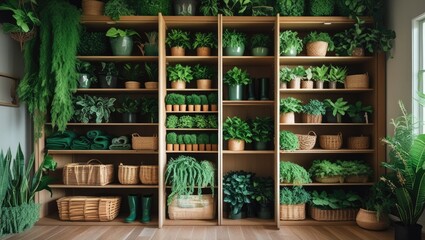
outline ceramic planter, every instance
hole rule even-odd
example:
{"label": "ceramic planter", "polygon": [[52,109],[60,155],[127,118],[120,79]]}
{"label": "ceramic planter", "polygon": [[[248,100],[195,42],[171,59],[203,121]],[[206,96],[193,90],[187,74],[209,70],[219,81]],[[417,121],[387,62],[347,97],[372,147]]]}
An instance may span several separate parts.
{"label": "ceramic planter", "polygon": [[404,225],[403,223],[399,222],[395,222],[395,240],[421,240],[422,230],[422,225],[417,224],[409,225]]}
{"label": "ceramic planter", "polygon": [[257,150],[267,150],[267,144],[269,143],[265,142],[259,142],[255,141],[254,145],[254,149]]}
{"label": "ceramic planter", "polygon": [[269,89],[269,79],[267,78],[261,78],[259,79],[260,87],[260,100],[269,100],[269,95],[268,97]]}
{"label": "ceramic planter", "polygon": [[171,50],[171,56],[185,56],[185,49],[182,47],[172,47]]}
{"label": "ceramic planter", "polygon": [[89,77],[89,74],[79,73],[79,77],[78,82],[79,88],[90,88],[91,84],[91,81]]}
{"label": "ceramic planter", "polygon": [[280,123],[288,123],[290,124],[295,123],[295,116],[294,112],[291,112],[287,113],[280,113]]}
{"label": "ceramic planter", "polygon": [[379,219],[379,221],[378,222],[377,216],[377,212],[375,211],[371,211],[360,208],[359,212],[357,213],[356,220],[357,225],[361,227],[362,228],[370,230],[384,230],[388,228],[390,224],[390,222],[387,214],[382,214]]}
{"label": "ceramic planter", "polygon": [[175,15],[180,16],[194,16],[196,13],[196,9],[198,1],[196,0],[174,0],[174,7]]}
{"label": "ceramic planter", "polygon": [[123,113],[123,122],[126,123],[135,123],[136,121],[136,113]]}
{"label": "ceramic planter", "polygon": [[254,100],[256,99],[255,88],[255,80],[253,77],[247,86],[248,88],[248,95],[247,99],[250,100]]}
{"label": "ceramic planter", "polygon": [[243,86],[241,85],[236,85],[230,86],[229,84],[228,88],[229,94],[229,100],[242,100],[243,98]]}
{"label": "ceramic planter", "polygon": [[288,50],[283,52],[283,56],[297,56],[297,51],[296,47],[292,47]]}
{"label": "ceramic planter", "polygon": [[146,89],[158,89],[158,82],[145,82],[144,85]]}
{"label": "ceramic planter", "polygon": [[194,105],[188,105],[188,110],[189,112],[193,112],[194,110]]}
{"label": "ceramic planter", "polygon": [[228,142],[228,149],[231,151],[243,151],[245,146],[245,141],[236,139],[229,139]]}
{"label": "ceramic planter", "polygon": [[197,56],[210,56],[211,54],[211,48],[207,47],[199,47],[195,50],[197,51]]}
{"label": "ceramic planter", "polygon": [[101,88],[116,88],[117,84],[117,77],[115,76],[104,75],[100,75],[99,78]]}
{"label": "ceramic planter", "polygon": [[185,81],[177,80],[179,81],[175,81],[171,82],[171,85],[172,89],[185,89],[186,87],[186,83]]}
{"label": "ceramic planter", "polygon": [[244,46],[240,46],[238,47],[226,47],[224,52],[225,54],[225,56],[243,56],[244,54],[245,47]]}
{"label": "ceramic planter", "polygon": [[267,56],[268,54],[268,48],[264,47],[255,47],[257,48],[252,48],[252,55],[255,56]]}
{"label": "ceramic planter", "polygon": [[131,37],[125,36],[127,37],[121,37],[111,38],[110,41],[111,46],[113,55],[116,56],[130,56],[133,48],[133,41]]}
{"label": "ceramic planter", "polygon": [[158,56],[158,45],[156,44],[145,43],[144,46],[144,56]]}
{"label": "ceramic planter", "polygon": [[200,89],[211,89],[211,82],[213,82],[209,79],[198,79],[197,82],[197,88]]}

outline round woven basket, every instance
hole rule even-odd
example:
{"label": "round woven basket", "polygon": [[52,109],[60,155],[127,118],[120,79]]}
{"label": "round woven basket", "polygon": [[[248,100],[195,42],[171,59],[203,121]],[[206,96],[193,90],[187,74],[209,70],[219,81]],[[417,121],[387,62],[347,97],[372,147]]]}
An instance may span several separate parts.
{"label": "round woven basket", "polygon": [[136,81],[126,81],[125,84],[125,88],[128,89],[139,89],[140,87],[140,83]]}
{"label": "round woven basket", "polygon": [[140,175],[140,180],[142,183],[143,184],[158,184],[158,166],[156,165],[143,165],[141,166],[140,167],[140,172],[139,177]]}
{"label": "round woven basket", "polygon": [[37,34],[37,30],[34,26],[29,32],[11,32],[9,33],[11,38],[19,42],[20,44],[21,50],[23,49],[23,45],[25,42],[30,40],[34,38]]}
{"label": "round woven basket", "polygon": [[346,76],[345,83],[345,85],[344,83],[346,89],[367,89],[369,86],[369,78],[367,73],[363,74],[359,74],[351,75]]}
{"label": "round woven basket", "polygon": [[343,139],[342,138],[342,133],[340,133],[336,135],[321,135],[319,140],[320,146],[321,148],[326,149],[333,150],[340,149],[342,146]]}
{"label": "round woven basket", "polygon": [[357,136],[353,137],[349,137],[348,139],[348,143],[347,144],[349,149],[368,149],[369,147],[369,137],[367,136]]}
{"label": "round woven basket", "polygon": [[324,41],[318,41],[314,42],[311,42],[307,43],[306,48],[307,57],[308,56],[326,56],[328,45],[328,43]]}
{"label": "round woven basket", "polygon": [[297,134],[296,135],[299,141],[299,150],[309,150],[313,149],[314,145],[315,145],[317,136],[315,132],[314,131],[310,131],[307,135]]}
{"label": "round woven basket", "polygon": [[118,179],[121,184],[130,185],[138,184],[139,182],[139,166],[123,165],[122,162],[119,166],[118,171]]}

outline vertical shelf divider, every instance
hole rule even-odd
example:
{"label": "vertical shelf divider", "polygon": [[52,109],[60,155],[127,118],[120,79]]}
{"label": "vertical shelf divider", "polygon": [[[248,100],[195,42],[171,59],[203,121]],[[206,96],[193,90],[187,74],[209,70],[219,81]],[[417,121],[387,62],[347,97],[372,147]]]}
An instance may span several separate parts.
{"label": "vertical shelf divider", "polygon": [[279,130],[280,132],[279,117],[280,83],[279,79],[280,61],[279,57],[280,55],[280,38],[279,40],[280,32],[280,17],[277,13],[275,24],[274,41],[274,66],[275,64],[274,71],[274,84],[275,88],[274,95],[275,99],[274,112],[274,124],[275,136],[274,141],[275,169],[274,173],[275,185],[275,220],[277,229],[280,229],[280,177],[279,173],[280,153],[280,147]]}
{"label": "vertical shelf divider", "polygon": [[217,174],[218,188],[217,192],[218,196],[217,200],[218,210],[218,216],[217,214],[218,221],[218,225],[222,225],[223,215],[223,175],[224,177],[223,170],[223,134],[222,136],[223,130],[223,98],[222,100],[223,92],[223,61],[222,57],[223,51],[222,43],[223,25],[223,21],[222,16],[220,13],[218,16],[218,25],[217,27],[218,31],[217,38],[218,42],[217,46],[218,58],[218,71],[217,80],[218,94],[217,92],[218,98],[218,133],[217,131],[218,137],[218,145]]}

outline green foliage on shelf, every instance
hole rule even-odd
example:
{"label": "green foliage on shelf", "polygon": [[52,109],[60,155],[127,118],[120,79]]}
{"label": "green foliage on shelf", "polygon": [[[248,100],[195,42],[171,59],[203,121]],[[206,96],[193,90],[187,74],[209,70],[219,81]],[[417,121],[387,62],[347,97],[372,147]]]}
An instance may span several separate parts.
{"label": "green foliage on shelf", "polygon": [[140,104],[141,114],[144,116],[148,116],[148,119],[149,117],[151,123],[158,122],[158,99],[155,97],[142,97],[140,100]]}
{"label": "green foliage on shelf", "polygon": [[274,182],[273,178],[269,177],[254,177],[252,181],[253,186],[252,189],[252,193],[251,198],[259,204],[263,206],[266,206],[271,203],[274,202]]}
{"label": "green foliage on shelf", "polygon": [[279,76],[280,82],[289,82],[293,79],[292,76],[292,72],[291,68],[284,66],[285,67],[281,67],[279,72]]}
{"label": "green foliage on shelf", "polygon": [[186,101],[187,105],[194,105],[193,99],[192,95],[187,95],[186,97]]}
{"label": "green foliage on shelf", "polygon": [[300,186],[296,186],[291,188],[285,187],[281,188],[280,191],[280,204],[283,205],[291,205],[304,204],[310,201],[311,196],[310,195],[307,191]]}
{"label": "green foliage on shelf", "polygon": [[174,132],[170,132],[166,134],[166,143],[169,144],[177,144],[177,134]]}
{"label": "green foliage on shelf", "polygon": [[193,94],[191,95],[193,102],[194,105],[199,105],[201,104],[201,100],[199,95],[195,94]]}
{"label": "green foliage on shelf", "polygon": [[218,0],[201,0],[200,12],[205,16],[217,16],[219,11],[218,6]]}
{"label": "green foliage on shelf", "polygon": [[76,69],[77,73],[82,74],[87,74],[89,79],[91,83],[97,82],[98,79],[97,78],[95,75],[95,67],[89,62],[78,60],[76,62]]}
{"label": "green foliage on shelf", "polygon": [[362,161],[350,161],[346,160],[344,161],[338,160],[336,163],[340,165],[342,167],[343,175],[346,176],[350,176],[354,175],[359,176],[368,176],[372,175],[373,171],[371,167],[369,165]]}
{"label": "green foliage on shelf", "polygon": [[172,1],[166,0],[154,0],[156,1],[148,0],[133,0],[131,6],[134,6],[136,10],[137,15],[146,16],[158,16],[158,12],[165,16],[169,15],[171,14],[172,6]]}
{"label": "green foliage on shelf", "polygon": [[218,119],[216,115],[208,115],[207,118],[207,122],[208,128],[210,128],[214,129],[218,128]]}
{"label": "green foliage on shelf", "polygon": [[184,135],[178,135],[177,138],[177,143],[180,144],[185,144],[184,141]]}
{"label": "green foliage on shelf", "polygon": [[270,117],[256,117],[252,122],[251,126],[252,136],[253,140],[259,142],[268,142],[272,140],[274,129],[273,119]]}
{"label": "green foliage on shelf", "polygon": [[305,0],[277,0],[276,3],[276,7],[281,16],[304,16]]}
{"label": "green foliage on shelf", "polygon": [[93,32],[89,31],[88,32],[86,28],[82,28],[84,29],[80,32],[80,41],[77,49],[78,55],[85,56],[99,56],[106,55],[108,50],[109,46],[108,38],[106,37],[104,32]]}
{"label": "green foliage on shelf", "polygon": [[179,81],[190,82],[192,79],[193,81],[193,74],[191,66],[188,65],[184,66],[180,64],[176,64],[175,66],[168,66],[167,68],[167,72],[169,80],[169,81],[174,82]]}
{"label": "green foliage on shelf", "polygon": [[135,11],[134,8],[130,7],[127,0],[108,0],[105,5],[104,12],[105,15],[111,17],[112,20],[116,21],[120,19],[120,16],[130,16],[135,15]]}
{"label": "green foliage on shelf", "polygon": [[225,29],[223,35],[222,44],[224,48],[229,47],[242,47],[246,46],[247,41],[247,37],[246,34],[235,30],[236,29]]}
{"label": "green foliage on shelf", "polygon": [[281,32],[279,37],[280,39],[280,55],[283,55],[288,53],[292,50],[290,49],[295,49],[298,55],[302,50],[303,48],[303,43],[302,39],[298,36],[298,32],[289,30],[285,31]]}
{"label": "green foliage on shelf", "polygon": [[279,166],[280,170],[280,182],[284,182],[296,184],[301,184],[310,183],[311,181],[309,174],[306,170],[306,169],[299,165],[292,162],[282,161],[281,161]]}
{"label": "green foliage on shelf", "polygon": [[197,140],[198,144],[208,144],[210,143],[209,136],[209,135],[205,133],[200,133],[202,134],[197,135]]}
{"label": "green foliage on shelf", "polygon": [[125,81],[140,81],[142,78],[143,74],[143,70],[140,64],[132,63],[127,63],[123,65],[121,73]]}
{"label": "green foliage on shelf", "polygon": [[195,124],[194,122],[194,118],[190,115],[183,115],[182,117],[181,115],[178,121],[177,127],[180,128],[193,128]]}
{"label": "green foliage on shelf", "polygon": [[214,105],[218,104],[218,94],[216,93],[211,93],[209,94],[208,95],[208,102],[213,105],[216,104]]}
{"label": "green foliage on shelf", "polygon": [[340,164],[332,162],[328,160],[314,160],[312,165],[309,170],[309,172],[310,176],[323,178],[324,177],[339,176],[343,176],[344,174],[344,170],[342,166]]}
{"label": "green foliage on shelf", "polygon": [[192,141],[192,139],[190,134],[184,134],[183,137],[184,144],[195,144],[193,143],[192,143],[191,139]]}
{"label": "green foliage on shelf", "polygon": [[255,174],[250,172],[240,171],[229,171],[223,178],[223,192],[224,196],[223,201],[231,206],[231,210],[234,215],[240,213],[244,204],[251,203],[251,196],[253,192],[252,187],[252,179]]}
{"label": "green foliage on shelf", "polygon": [[365,113],[372,113],[373,109],[372,106],[368,105],[363,105],[361,101],[356,101],[356,103],[354,104],[349,104],[349,107],[347,111],[348,115],[354,120],[358,120],[363,118]]}
{"label": "green foliage on shelf", "polygon": [[173,93],[169,93],[171,94],[167,94],[165,98],[165,101],[166,105],[176,105],[177,103],[178,94],[179,95],[181,94]]}
{"label": "green foliage on shelf", "polygon": [[127,96],[122,100],[120,101],[120,105],[117,109],[118,112],[121,113],[136,113],[138,110],[140,105],[140,101],[137,99],[133,99]]}
{"label": "green foliage on shelf", "polygon": [[106,36],[111,38],[124,37],[128,37],[136,35],[139,36],[139,34],[135,31],[131,29],[120,29],[113,27],[112,27],[106,32]]}
{"label": "green foliage on shelf", "polygon": [[197,135],[195,134],[190,134],[191,142],[193,144],[198,144],[197,137]]}
{"label": "green foliage on shelf", "polygon": [[180,29],[171,29],[167,34],[166,40],[166,44],[170,47],[181,47],[186,49],[190,49],[190,33],[186,31],[184,31]]}
{"label": "green foliage on shelf", "polygon": [[201,105],[208,105],[208,100],[207,96],[202,94],[203,95],[199,95],[201,101]]}
{"label": "green foliage on shelf", "polygon": [[248,143],[252,143],[252,133],[248,123],[238,117],[227,117],[227,118],[223,124],[223,136],[225,140],[233,139],[242,140]]}
{"label": "green foliage on shelf", "polygon": [[150,62],[146,62],[145,65],[145,70],[147,78],[147,81],[152,82],[157,82],[158,80],[158,64],[156,63]]}
{"label": "green foliage on shelf", "polygon": [[304,39],[305,44],[313,42],[320,41],[327,42],[328,44],[328,51],[332,51],[336,48],[335,47],[334,43],[330,35],[326,32],[319,32],[313,31],[309,33]]}
{"label": "green foliage on shelf", "polygon": [[328,81],[333,82],[345,83],[345,79],[347,75],[347,69],[346,67],[332,66],[331,65],[328,76]]}
{"label": "green foliage on shelf", "polygon": [[169,115],[168,117],[167,115],[166,122],[166,127],[169,128],[177,128],[179,122],[179,118],[175,115]]}
{"label": "green foliage on shelf", "polygon": [[100,70],[98,72],[99,75],[114,76],[118,76],[118,72],[119,73],[115,63],[113,62],[100,62],[101,66]]}
{"label": "green foliage on shelf", "polygon": [[184,95],[180,94],[176,94],[175,97],[175,104],[180,105],[185,105],[186,103],[186,99]]}
{"label": "green foliage on shelf", "polygon": [[252,6],[251,0],[223,0],[220,5],[220,12],[225,16],[244,15],[246,15],[247,12],[251,10],[251,6]]}
{"label": "green foliage on shelf", "polygon": [[193,120],[194,122],[194,126],[197,128],[208,128],[208,125],[207,120],[205,115],[196,114],[198,115],[194,115]]}
{"label": "green foliage on shelf", "polygon": [[194,36],[193,43],[193,48],[195,49],[199,47],[206,47],[213,48],[217,48],[217,36],[211,32],[205,32],[207,33],[201,32],[196,32]]}
{"label": "green foliage on shelf", "polygon": [[211,134],[210,135],[210,143],[213,144],[218,144],[218,134],[214,133],[213,133]]}
{"label": "green foliage on shelf", "polygon": [[80,95],[74,98],[75,110],[73,118],[78,122],[87,123],[94,119],[96,123],[109,122],[111,113],[115,112],[114,104],[116,100],[115,98],[102,97],[92,96],[86,94],[82,96]]}
{"label": "green foliage on shelf", "polygon": [[309,103],[308,103],[303,106],[302,107],[302,112],[307,114],[316,115],[324,115],[326,112],[325,104],[322,102],[316,99],[310,99]]}
{"label": "green foliage on shelf", "polygon": [[370,188],[369,193],[362,206],[367,210],[372,211],[376,211],[376,215],[378,220],[382,217],[390,213],[395,203],[394,196],[391,190],[387,184],[383,181],[378,181]]}
{"label": "green foliage on shelf", "polygon": [[272,43],[271,38],[269,35],[265,34],[255,34],[250,38],[251,48],[254,48],[261,47],[266,48],[271,48]]}
{"label": "green foliage on shelf", "polygon": [[301,100],[291,97],[286,97],[288,98],[284,98],[280,99],[280,113],[288,113],[292,112],[297,113],[301,112],[302,108],[302,104]]}
{"label": "green foliage on shelf", "polygon": [[280,149],[283,150],[290,151],[294,151],[298,149],[299,147],[299,141],[296,135],[293,133],[289,131],[283,130],[285,131],[280,131]]}
{"label": "green foliage on shelf", "polygon": [[349,107],[347,101],[343,101],[345,100],[343,98],[339,98],[334,102],[329,99],[325,99],[324,101],[326,108],[332,111],[333,116],[337,116],[337,114],[344,116]]}
{"label": "green foliage on shelf", "polygon": [[13,22],[2,22],[2,28],[5,33],[17,32],[22,33],[27,33],[36,27],[41,25],[40,19],[39,19],[34,11],[31,11],[31,5],[22,1],[23,2],[8,0],[0,2],[0,11],[12,11]]}
{"label": "green foliage on shelf", "polygon": [[291,69],[291,77],[292,79],[297,78],[297,77],[302,79],[303,78],[306,76],[306,69],[302,66],[297,66]]}
{"label": "green foliage on shelf", "polygon": [[311,199],[312,206],[316,207],[316,208],[328,210],[333,209],[343,209],[358,208],[361,204],[361,197],[353,192],[345,192],[342,190],[334,190],[331,194],[324,191],[321,192],[313,191],[311,195]]}
{"label": "green foliage on shelf", "polygon": [[323,64],[322,66],[317,66],[313,68],[313,80],[320,81],[327,81],[328,79],[328,75],[329,67]]}
{"label": "green foliage on shelf", "polygon": [[193,67],[193,78],[198,80],[199,79],[212,79],[214,75],[214,71],[211,67],[207,66],[203,66],[203,65],[198,64]]}
{"label": "green foliage on shelf", "polygon": [[335,0],[310,0],[310,5],[309,3],[310,9],[310,15],[315,16],[329,16],[333,15],[335,6]]}
{"label": "green foliage on shelf", "polygon": [[224,76],[224,78],[223,82],[231,86],[240,85],[247,85],[250,81],[250,77],[246,70],[242,70],[242,69],[235,66],[232,69],[228,70]]}

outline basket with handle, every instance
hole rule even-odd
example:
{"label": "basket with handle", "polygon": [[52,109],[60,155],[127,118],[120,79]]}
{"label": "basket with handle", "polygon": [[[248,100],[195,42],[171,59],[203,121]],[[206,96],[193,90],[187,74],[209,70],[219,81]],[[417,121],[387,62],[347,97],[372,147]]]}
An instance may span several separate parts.
{"label": "basket with handle", "polygon": [[369,147],[369,137],[367,136],[351,136],[353,137],[349,137],[348,140],[347,144],[349,149],[368,149]]}
{"label": "basket with handle", "polygon": [[156,136],[149,137],[141,136],[137,133],[133,133],[132,136],[132,148],[135,150],[157,150],[158,148],[158,137]]}
{"label": "basket with handle", "polygon": [[317,136],[315,132],[313,131],[309,131],[308,134],[305,135],[301,134],[296,134],[297,137],[299,141],[299,150],[312,150],[315,145]]}
{"label": "basket with handle", "polygon": [[344,85],[346,89],[367,89],[369,86],[369,77],[367,73],[363,73],[365,74],[358,74],[350,75],[346,76],[345,80]]}
{"label": "basket with handle", "polygon": [[320,147],[324,149],[335,150],[340,149],[342,146],[343,139],[342,137],[342,133],[338,133],[337,135],[320,135],[320,139],[319,144],[320,142]]}
{"label": "basket with handle", "polygon": [[63,171],[63,181],[65,185],[94,185],[101,186],[106,185],[112,182],[114,177],[114,169],[113,164],[103,164],[100,160],[96,159],[92,159],[85,163],[71,163],[64,166]]}
{"label": "basket with handle", "polygon": [[60,220],[67,221],[110,221],[116,218],[119,212],[120,207],[121,197],[116,196],[106,197],[80,196],[73,196],[69,197],[63,197],[57,200],[57,204],[59,212],[59,216]]}
{"label": "basket with handle", "polygon": [[156,165],[141,165],[140,168],[139,175],[141,183],[144,184],[152,185],[153,184],[158,184],[158,166]]}
{"label": "basket with handle", "polygon": [[121,162],[118,168],[118,179],[121,184],[130,185],[138,184],[139,182],[139,166],[125,165],[124,166]]}

